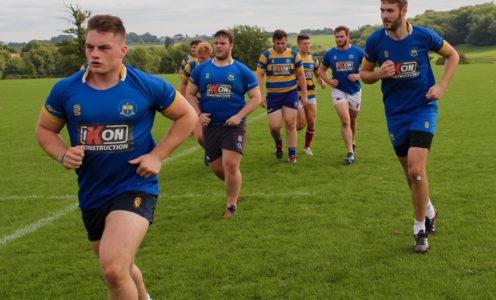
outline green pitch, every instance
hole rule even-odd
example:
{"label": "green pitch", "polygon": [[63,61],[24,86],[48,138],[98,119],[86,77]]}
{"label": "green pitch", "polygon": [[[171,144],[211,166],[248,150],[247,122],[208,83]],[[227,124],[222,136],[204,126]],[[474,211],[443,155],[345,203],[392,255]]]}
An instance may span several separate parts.
{"label": "green pitch", "polygon": [[[389,142],[384,118],[379,84],[364,87],[362,109],[359,116],[357,143],[358,162],[350,167],[342,163],[345,153],[339,130],[339,123],[330,101],[329,89],[318,90],[317,132],[313,143],[314,157],[305,156],[302,152],[304,132],[299,135],[298,164],[292,165],[275,159],[264,113],[260,108],[249,117],[246,151],[242,161],[243,184],[238,214],[228,221],[222,218],[225,205],[223,185],[203,164],[203,154],[192,137],[165,161],[160,176],[161,194],[153,223],[136,258],[153,299],[496,299],[496,262],[494,255],[496,219],[495,193],[496,93],[496,65],[461,65],[440,105],[439,123],[428,164],[431,196],[439,212],[438,231],[430,240],[432,248],[427,255],[418,255],[412,252],[412,209],[402,171]],[[41,107],[55,79],[0,81],[0,299],[104,299],[104,289],[96,259],[90,250],[76,203],[76,177],[40,151],[34,137],[34,128]],[[158,118],[153,132],[159,138],[166,132],[169,122]],[[178,75],[164,76],[178,87]],[[434,67],[438,79],[443,69]]]}

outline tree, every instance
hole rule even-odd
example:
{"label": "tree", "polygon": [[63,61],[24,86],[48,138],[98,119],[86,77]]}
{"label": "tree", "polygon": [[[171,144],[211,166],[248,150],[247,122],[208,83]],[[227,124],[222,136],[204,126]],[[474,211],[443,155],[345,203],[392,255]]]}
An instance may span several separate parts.
{"label": "tree", "polygon": [[86,29],[84,26],[84,24],[91,15],[90,11],[83,10],[79,5],[70,3],[65,3],[66,8],[70,14],[71,18],[66,20],[74,26],[63,31],[65,33],[72,34],[76,36],[76,40],[78,52],[78,56],[83,59],[85,58],[85,41]]}
{"label": "tree", "polygon": [[22,50],[21,56],[26,60],[33,64],[35,71],[35,75],[46,77],[44,76],[56,75],[56,60],[58,57],[58,50],[55,46],[39,41],[30,41]]}
{"label": "tree", "polygon": [[234,41],[233,58],[234,58],[247,65],[252,70],[256,69],[257,64],[261,53],[265,50],[270,47],[270,45],[267,34],[262,28],[255,26],[252,27],[247,25],[238,25],[231,29],[234,36]]}
{"label": "tree", "polygon": [[165,39],[164,45],[166,49],[167,48],[168,48],[172,46],[172,44],[173,46],[175,42],[174,41],[171,37],[166,36]]}

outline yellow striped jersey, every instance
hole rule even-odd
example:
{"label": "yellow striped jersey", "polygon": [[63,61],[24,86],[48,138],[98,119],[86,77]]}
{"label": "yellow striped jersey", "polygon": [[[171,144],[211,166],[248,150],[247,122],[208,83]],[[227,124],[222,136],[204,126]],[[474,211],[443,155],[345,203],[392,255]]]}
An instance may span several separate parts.
{"label": "yellow striped jersey", "polygon": [[[307,86],[307,94],[309,99],[314,98],[316,97],[315,84],[314,80],[313,79],[315,73],[317,73],[320,66],[320,63],[318,59],[311,54],[309,54],[305,57],[302,57],[302,60],[304,68],[305,75]],[[299,92],[299,96],[301,96],[300,88],[298,87]]]}
{"label": "yellow striped jersey", "polygon": [[283,53],[278,53],[274,48],[270,48],[262,53],[257,64],[257,72],[267,75],[266,82],[267,93],[280,93],[290,91],[297,87],[295,71],[299,70],[303,72],[303,63],[301,57],[297,51],[287,47]]}
{"label": "yellow striped jersey", "polygon": [[185,67],[192,61],[196,61],[197,59],[198,58],[191,56],[193,55],[188,55],[184,57],[181,62],[180,73],[182,73],[183,72]]}

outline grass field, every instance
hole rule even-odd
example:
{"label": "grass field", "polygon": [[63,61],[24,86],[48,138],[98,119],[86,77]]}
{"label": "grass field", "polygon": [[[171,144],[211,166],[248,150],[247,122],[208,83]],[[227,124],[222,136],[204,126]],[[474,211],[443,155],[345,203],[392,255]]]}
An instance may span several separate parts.
{"label": "grass field", "polygon": [[[302,154],[303,131],[300,135],[298,164],[292,165],[275,159],[264,113],[260,108],[249,117],[246,152],[242,162],[243,184],[239,213],[226,221],[222,217],[225,206],[223,185],[202,163],[202,153],[193,138],[188,139],[165,163],[160,175],[161,195],[153,223],[138,254],[137,263],[143,272],[148,289],[154,299],[496,299],[496,262],[494,255],[496,219],[495,193],[496,105],[496,64],[461,65],[440,105],[438,128],[428,165],[432,199],[439,213],[437,233],[430,239],[431,249],[427,255],[415,255],[412,250],[412,209],[403,175],[388,139],[378,84],[364,87],[357,139],[358,162],[350,167],[342,163],[345,153],[340,135],[337,117],[330,103],[329,90],[318,90],[319,108],[313,158]],[[34,137],[34,127],[41,107],[55,79],[0,81],[0,162],[0,299],[104,299],[105,291],[96,260],[90,250],[76,203],[76,177],[40,151]],[[163,135],[169,123],[158,118],[153,133],[158,137]],[[166,75],[167,79],[178,86],[177,75]],[[442,69],[436,66],[435,71],[438,79]]]}

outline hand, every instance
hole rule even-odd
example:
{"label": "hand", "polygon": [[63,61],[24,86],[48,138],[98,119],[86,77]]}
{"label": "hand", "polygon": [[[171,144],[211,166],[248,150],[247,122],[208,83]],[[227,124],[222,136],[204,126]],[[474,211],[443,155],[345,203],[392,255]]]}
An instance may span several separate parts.
{"label": "hand", "polygon": [[358,74],[349,74],[347,78],[348,78],[349,81],[354,82],[359,80],[360,79],[360,75]]}
{"label": "hand", "polygon": [[339,80],[333,79],[332,79],[330,83],[331,87],[336,88],[339,84]]}
{"label": "hand", "polygon": [[84,146],[80,145],[77,146],[68,148],[64,155],[62,162],[63,166],[67,169],[77,169],[82,165],[84,156]]}
{"label": "hand", "polygon": [[130,164],[137,165],[136,174],[144,178],[149,178],[158,175],[160,171],[161,167],[161,160],[158,156],[153,154],[151,152],[147,154],[142,155],[135,159],[129,161]]}
{"label": "hand", "polygon": [[300,97],[300,100],[304,108],[308,103],[308,97]]}
{"label": "hand", "polygon": [[325,81],[319,78],[318,82],[322,89],[324,89],[327,85]]}
{"label": "hand", "polygon": [[443,97],[446,87],[436,84],[429,89],[426,95],[426,98],[429,100],[439,100]]}
{"label": "hand", "polygon": [[261,97],[261,101],[260,106],[264,108],[266,108],[266,98],[263,94]]}
{"label": "hand", "polygon": [[227,120],[226,120],[225,124],[228,126],[238,126],[241,122],[242,118],[237,114],[235,115],[234,115]]}
{"label": "hand", "polygon": [[211,121],[210,114],[211,113],[200,113],[199,118],[199,122],[202,127],[204,127],[208,126]]}
{"label": "hand", "polygon": [[382,64],[379,70],[380,78],[387,78],[392,76],[395,75],[395,68],[394,64],[390,59]]}

